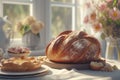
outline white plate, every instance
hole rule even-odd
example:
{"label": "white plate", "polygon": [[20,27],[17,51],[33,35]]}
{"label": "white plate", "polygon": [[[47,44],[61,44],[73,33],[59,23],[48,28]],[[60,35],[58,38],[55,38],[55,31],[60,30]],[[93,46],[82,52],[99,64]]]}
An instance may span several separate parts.
{"label": "white plate", "polygon": [[1,71],[0,69],[0,75],[13,76],[20,76],[31,75],[40,74],[44,73],[48,71],[48,69],[43,66],[41,66],[41,68],[35,71],[25,72],[9,72]]}

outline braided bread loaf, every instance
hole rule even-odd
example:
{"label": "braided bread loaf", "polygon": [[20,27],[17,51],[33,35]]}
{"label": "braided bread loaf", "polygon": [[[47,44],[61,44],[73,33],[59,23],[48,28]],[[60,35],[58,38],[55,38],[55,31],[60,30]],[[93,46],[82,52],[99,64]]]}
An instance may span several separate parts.
{"label": "braided bread loaf", "polygon": [[89,63],[89,62],[98,60],[100,55],[101,50],[99,41],[95,38],[91,36],[90,36],[86,33],[82,31],[65,31],[60,34],[53,40],[49,43],[46,49],[46,56],[47,56],[49,60],[56,62],[63,63]]}

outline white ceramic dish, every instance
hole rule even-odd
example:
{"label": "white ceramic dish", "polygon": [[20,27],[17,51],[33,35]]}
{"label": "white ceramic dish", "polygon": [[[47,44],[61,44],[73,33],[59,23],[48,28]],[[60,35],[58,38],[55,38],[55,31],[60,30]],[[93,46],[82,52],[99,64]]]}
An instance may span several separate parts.
{"label": "white ceramic dish", "polygon": [[13,76],[20,76],[31,75],[40,74],[44,73],[48,71],[48,69],[42,66],[41,67],[41,68],[35,71],[25,72],[9,72],[1,71],[0,69],[0,75]]}

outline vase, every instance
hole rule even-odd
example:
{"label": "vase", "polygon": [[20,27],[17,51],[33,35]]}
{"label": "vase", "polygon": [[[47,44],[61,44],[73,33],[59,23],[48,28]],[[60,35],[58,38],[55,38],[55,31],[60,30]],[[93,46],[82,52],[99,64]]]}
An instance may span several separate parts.
{"label": "vase", "polygon": [[106,40],[106,47],[105,58],[108,59],[116,60],[120,61],[120,38],[116,38],[108,37],[104,40]]}
{"label": "vase", "polygon": [[30,30],[24,34],[22,38],[22,40],[23,46],[27,47],[32,50],[39,50],[40,48],[40,35],[38,34],[31,33],[33,32]]}

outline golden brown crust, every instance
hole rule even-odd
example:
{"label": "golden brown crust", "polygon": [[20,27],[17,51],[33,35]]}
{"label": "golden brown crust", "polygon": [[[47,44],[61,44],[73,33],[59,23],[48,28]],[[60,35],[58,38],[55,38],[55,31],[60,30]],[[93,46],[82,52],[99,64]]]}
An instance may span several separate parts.
{"label": "golden brown crust", "polygon": [[55,39],[50,42],[46,49],[46,56],[52,61],[64,63],[86,63],[91,62],[91,61],[96,59],[97,56],[97,59],[100,55],[101,50],[99,41],[95,38],[91,36],[90,36],[84,32],[82,31],[66,31],[64,32],[63,32],[55,38]]}
{"label": "golden brown crust", "polygon": [[1,63],[2,64],[1,69],[3,71],[15,72],[19,72],[30,71],[36,70],[40,68],[41,67],[41,63],[40,59],[33,57],[12,57],[14,58],[4,59],[2,60]]}

